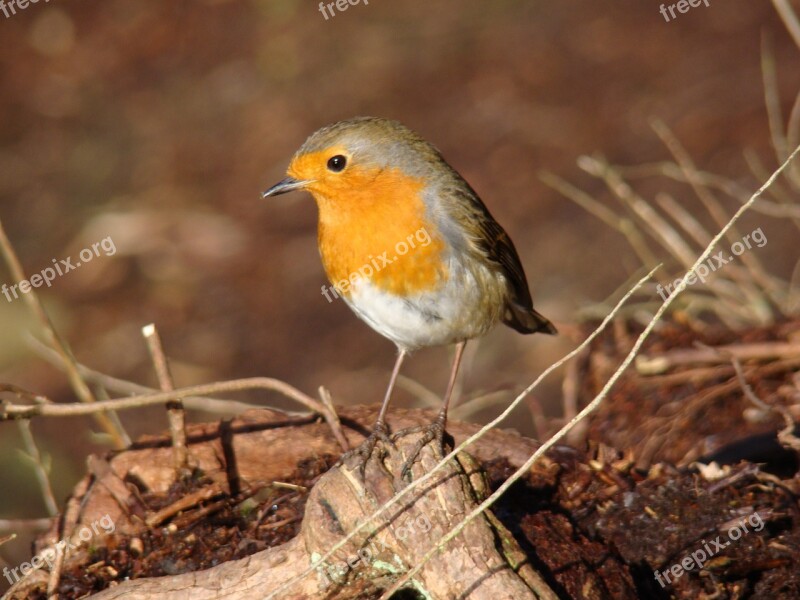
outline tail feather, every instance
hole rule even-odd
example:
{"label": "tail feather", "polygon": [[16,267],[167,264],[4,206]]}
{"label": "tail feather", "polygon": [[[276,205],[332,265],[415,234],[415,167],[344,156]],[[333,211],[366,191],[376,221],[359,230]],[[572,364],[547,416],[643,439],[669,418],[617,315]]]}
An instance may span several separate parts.
{"label": "tail feather", "polygon": [[531,307],[527,308],[514,303],[510,303],[508,309],[509,309],[503,321],[508,326],[523,334],[542,333],[552,335],[557,334],[557,329],[550,321]]}

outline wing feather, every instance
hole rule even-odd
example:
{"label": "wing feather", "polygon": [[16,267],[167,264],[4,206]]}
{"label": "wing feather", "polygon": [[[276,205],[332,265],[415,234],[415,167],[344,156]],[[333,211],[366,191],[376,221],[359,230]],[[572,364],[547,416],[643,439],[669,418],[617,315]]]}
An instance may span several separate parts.
{"label": "wing feather", "polygon": [[507,308],[504,323],[522,333],[542,332],[555,335],[556,330],[551,322],[534,310],[528,283],[518,254],[511,239],[499,223],[495,220],[477,194],[456,172],[457,181],[443,190],[439,197],[450,204],[448,214],[457,222],[459,231],[468,232],[469,249],[480,254],[490,262],[504,278],[507,288]]}

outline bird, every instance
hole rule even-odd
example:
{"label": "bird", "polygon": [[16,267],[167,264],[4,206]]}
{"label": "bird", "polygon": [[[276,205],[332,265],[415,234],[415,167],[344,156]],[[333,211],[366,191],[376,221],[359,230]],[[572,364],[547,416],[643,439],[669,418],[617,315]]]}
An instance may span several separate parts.
{"label": "bird", "polygon": [[318,206],[318,244],[322,263],[335,295],[340,296],[358,317],[397,346],[397,356],[373,431],[358,449],[361,474],[378,441],[392,444],[403,431],[390,438],[385,416],[402,364],[410,352],[429,347],[455,345],[454,357],[441,409],[432,424],[415,430],[425,431],[402,469],[405,474],[423,446],[437,439],[439,454],[443,449],[447,414],[466,343],[487,333],[500,322],[523,334],[557,334],[556,326],[535,310],[523,266],[511,238],[490,213],[478,194],[431,143],[398,121],[375,117],[354,117],[325,126],[312,133],[290,159],[285,178],[262,193],[264,199],[299,190],[309,192]]}

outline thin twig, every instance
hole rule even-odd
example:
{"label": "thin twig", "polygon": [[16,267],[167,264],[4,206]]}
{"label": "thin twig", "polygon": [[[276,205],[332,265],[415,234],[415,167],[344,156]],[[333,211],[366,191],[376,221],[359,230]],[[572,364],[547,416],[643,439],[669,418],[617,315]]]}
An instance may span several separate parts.
{"label": "thin twig", "polygon": [[152,323],[142,327],[142,334],[146,341],[149,353],[153,362],[160,388],[163,391],[172,391],[174,387],[173,379],[169,367],[167,359],[164,352],[160,336],[154,324]]}
{"label": "thin twig", "polygon": [[[23,293],[22,297],[38,321],[50,346],[59,353],[64,365],[69,382],[78,399],[90,404],[96,400],[90,389],[79,373],[75,364],[75,360],[66,341],[61,338],[45,310],[34,288],[32,286],[28,293]],[[8,266],[12,276],[17,282],[27,281],[24,271],[0,220],[0,250]],[[102,428],[110,435],[117,448],[123,448],[123,437],[108,417],[102,413],[93,413],[94,417]]]}
{"label": "thin twig", "polygon": [[749,401],[762,410],[768,411],[772,411],[773,407],[769,404],[763,401],[753,392],[752,388],[746,380],[740,361],[734,356],[727,356],[734,368],[738,382],[745,396]]}
{"label": "thin twig", "polygon": [[341,426],[341,421],[335,408],[330,390],[321,385],[318,390],[319,395],[322,402],[332,416],[335,429],[335,433],[337,440],[345,440],[345,444],[341,446],[344,453],[351,448],[347,441]]}
{"label": "thin twig", "polygon": [[711,234],[707,231],[703,225],[698,222],[696,218],[673,198],[668,194],[661,192],[656,195],[655,199],[657,204],[674,220],[679,224],[700,247],[704,247],[709,243],[712,238]]}
{"label": "thin twig", "polygon": [[48,579],[47,590],[48,600],[59,600],[58,588],[65,558],[65,550],[62,546],[57,544],[54,548],[55,558],[52,570],[50,572]]}
{"label": "thin twig", "polygon": [[[125,448],[130,448],[132,441],[127,432],[124,428],[118,414],[114,411],[110,411],[106,413],[121,433]],[[107,390],[101,385],[94,384],[93,387],[96,399],[99,401],[107,400],[111,400]]]}
{"label": "thin twig", "polygon": [[301,485],[286,482],[274,481],[268,486],[280,489],[285,489],[292,490],[297,492],[306,493],[309,488]]}
{"label": "thin twig", "polygon": [[62,417],[83,416],[106,410],[113,406],[117,410],[125,410],[161,404],[173,399],[182,399],[189,395],[262,389],[278,391],[306,406],[314,412],[321,414],[325,413],[325,406],[282,381],[264,377],[254,377],[192,386],[165,392],[156,392],[133,397],[108,400],[88,405],[80,403],[47,403],[35,405],[20,405],[8,403],[0,409],[0,420],[29,419],[37,416],[54,417]]}
{"label": "thin twig", "polygon": [[[168,422],[172,442],[174,467],[179,476],[188,475],[188,455],[183,402],[179,399],[167,402]],[[174,391],[174,385],[160,337],[154,324],[151,323],[142,328],[142,333],[147,343],[148,350],[152,359],[161,391]]]}
{"label": "thin twig", "polygon": [[0,406],[0,421],[6,420],[29,419],[37,416],[58,417],[83,416],[110,409],[125,410],[163,404],[171,400],[182,399],[191,396],[257,389],[263,389],[278,392],[307,407],[313,412],[323,416],[333,432],[338,442],[344,447],[347,443],[342,434],[336,427],[336,417],[321,403],[286,383],[276,379],[264,377],[254,377],[180,388],[173,391],[152,393],[134,397],[95,402],[91,404],[71,403],[28,405],[7,404]]}
{"label": "thin twig", "polygon": [[195,506],[205,501],[209,500],[225,493],[220,483],[214,483],[181,497],[176,501],[171,504],[148,516],[145,520],[146,525],[151,528],[161,525],[165,521],[179,513]]}
{"label": "thin twig", "polygon": [[[582,373],[586,368],[589,361],[590,351],[588,347],[578,358],[567,365],[565,376],[562,384],[563,408],[563,416],[565,421],[571,421],[578,413],[579,409],[578,405],[582,378]],[[588,424],[582,424],[571,431],[568,437],[568,444],[578,447],[583,441],[588,428]]]}
{"label": "thin twig", "polygon": [[728,362],[731,356],[741,360],[766,360],[794,356],[800,356],[800,343],[782,342],[760,342],[747,344],[733,344],[715,347],[705,346],[695,349],[676,349],[657,356],[650,356],[642,355],[637,357],[636,364],[637,371],[641,374],[648,375],[661,374],[676,366],[689,365],[695,365],[699,363],[706,363],[715,364]]}
{"label": "thin twig", "polygon": [[787,0],[772,0],[774,6],[783,21],[785,26],[789,32],[798,48],[800,50],[800,23],[796,14]]}
{"label": "thin twig", "polygon": [[[769,192],[779,202],[775,203],[777,207],[786,207],[787,210],[795,209],[800,212],[800,206],[796,205],[796,196],[782,187],[778,181]],[[758,180],[763,180],[770,171],[763,164],[759,155],[751,149],[745,149],[743,153],[746,162],[749,168]],[[800,216],[796,213],[790,212],[784,215],[776,214],[770,216],[786,216],[791,218],[798,228],[800,228]],[[764,214],[771,214],[766,212]]]}
{"label": "thin twig", "polygon": [[[279,409],[268,405],[252,404],[234,400],[191,396],[183,399],[185,408],[228,416],[237,414],[254,409],[269,409],[274,411],[296,416],[300,416],[308,413]],[[142,395],[156,392],[156,389],[129,381],[113,377],[92,369],[80,363],[76,363],[79,371],[86,380],[118,394],[131,395]],[[58,354],[35,338],[31,336],[27,340],[32,349],[43,358],[59,369],[65,368]]]}
{"label": "thin twig", "polygon": [[[642,234],[631,219],[617,214],[593,198],[589,194],[558,177],[548,172],[544,172],[539,176],[543,182],[569,199],[573,201],[605,223],[624,235],[641,262],[649,269],[653,269],[659,262],[648,246]],[[582,160],[590,157],[579,157],[579,165]]]}
{"label": "thin twig", "polygon": [[442,398],[434,392],[415,380],[400,373],[397,379],[397,386],[413,395],[424,404],[430,407],[437,408],[441,406],[442,402]]}
{"label": "thin twig", "polygon": [[[617,168],[611,165],[605,159],[583,156],[579,161],[579,166],[588,173],[602,180],[610,190],[635,217],[639,219],[641,226],[653,239],[678,260],[681,266],[685,269],[694,261],[695,252],[678,231],[672,226],[643,198],[626,182]],[[741,307],[763,306],[762,295],[752,281],[753,278],[748,271],[729,268],[727,273],[730,278],[737,280],[738,286],[719,278],[713,278],[708,281],[708,286],[720,300],[725,310],[721,312],[721,318],[725,319],[725,312],[739,311]],[[747,297],[742,302],[742,293]],[[704,242],[700,247],[706,247]]]}
{"label": "thin twig", "polygon": [[[795,101],[791,110],[787,126],[787,139],[791,148],[800,143],[800,93],[795,97]],[[790,175],[789,179],[796,189],[800,188],[800,167],[793,164],[788,173]],[[800,214],[800,207],[796,207],[798,211]]]}
{"label": "thin twig", "polygon": [[611,191],[630,208],[633,213],[640,219],[645,228],[660,245],[674,256],[685,266],[691,264],[694,255],[691,248],[677,231],[647,202],[640,195],[635,192],[614,167],[604,160],[587,157],[581,157],[580,166],[590,174],[603,180]]}
{"label": "thin twig", "polygon": [[746,380],[741,364],[735,356],[730,358],[735,370],[739,384],[748,400],[762,410],[774,412],[778,413],[783,418],[785,426],[777,435],[779,442],[785,447],[796,452],[800,453],[800,439],[794,433],[796,425],[791,415],[786,407],[777,404],[773,405],[767,403],[760,399]]}
{"label": "thin twig", "polygon": [[13,384],[0,383],[0,393],[4,392],[13,394],[22,399],[30,400],[35,403],[47,403],[51,402],[48,398],[21,388]]}
{"label": "thin twig", "polygon": [[783,131],[783,120],[774,54],[769,36],[765,32],[762,36],[761,45],[761,60],[762,80],[769,127],[772,142],[778,161],[783,161],[788,154],[788,143]]}
{"label": "thin twig", "polygon": [[496,390],[473,398],[456,406],[451,412],[453,420],[465,421],[472,417],[479,412],[493,407],[499,404],[505,404],[510,395],[509,390]]}
{"label": "thin twig", "polygon": [[26,449],[27,455],[33,465],[47,512],[51,517],[58,515],[58,508],[49,479],[48,470],[43,464],[41,455],[33,437],[29,421],[19,421],[18,423],[20,434]]}
{"label": "thin twig", "polygon": [[282,520],[275,522],[258,526],[260,530],[269,530],[278,528],[283,526],[289,524],[302,520],[303,517],[297,515],[292,517],[288,517]]}
{"label": "thin twig", "polygon": [[[579,163],[581,167],[590,174],[603,180],[609,189],[640,221],[642,226],[654,240],[678,260],[685,270],[694,260],[695,253],[679,232],[673,227],[646,201],[626,182],[616,168],[603,159],[583,157]],[[739,286],[727,285],[725,281],[714,278],[708,281],[708,285],[725,304],[729,310],[736,310],[742,303],[740,293],[744,292],[748,298],[747,306],[761,305],[761,295],[752,283],[752,277],[747,271],[728,269],[728,274],[739,282]]]}
{"label": "thin twig", "polygon": [[526,403],[531,416],[536,438],[538,440],[546,439],[548,436],[548,431],[555,428],[548,427],[548,419],[543,408],[541,403],[537,397],[533,396],[529,396]]}
{"label": "thin twig", "polygon": [[[682,183],[690,183],[689,177],[681,170],[680,166],[672,162],[660,162],[629,166],[614,165],[621,174],[630,179],[649,177],[660,175]],[[736,182],[719,175],[698,170],[691,175],[697,183],[709,188],[714,189],[742,202],[746,202],[750,197],[752,193]],[[761,213],[773,217],[783,217],[796,218],[800,217],[800,206],[794,205],[788,195],[784,195],[782,202],[778,203],[762,198],[752,206],[751,211]],[[757,176],[762,173],[761,181],[769,175],[759,166],[752,164],[754,157],[751,153],[746,153],[746,158],[751,168]],[[777,184],[770,190],[770,194],[776,194],[778,188]]]}
{"label": "thin twig", "polygon": [[[79,522],[81,512],[83,507],[82,496],[76,497],[74,496],[68,500],[61,519],[61,525],[59,533],[61,540],[70,541],[74,532],[76,524]],[[55,555],[55,560],[49,575],[47,587],[47,592],[48,600],[58,600],[59,596],[58,590],[60,579],[67,553],[71,549],[71,544],[62,544],[56,543],[54,547]]]}
{"label": "thin twig", "polygon": [[[729,227],[730,222],[722,206],[708,188],[703,186],[696,176],[697,168],[689,154],[665,123],[658,119],[654,119],[651,123],[652,127],[673,155],[677,163],[685,172],[690,186],[719,227],[726,232],[725,236],[731,244],[741,239],[741,235],[735,226]],[[777,296],[774,282],[766,273],[764,268],[753,253],[745,253],[740,255],[740,259],[749,269],[753,279],[759,286],[750,285],[749,281],[740,280],[743,290],[751,299],[751,306],[761,306],[767,298],[771,300],[773,305],[780,310],[782,304],[781,298]],[[753,206],[752,198],[742,206]],[[755,196],[761,196],[758,191]],[[784,172],[782,167],[779,172]]]}
{"label": "thin twig", "polygon": [[5,531],[11,531],[28,530],[38,532],[42,532],[46,531],[51,527],[53,520],[49,518],[40,518],[36,519],[0,519],[0,532]]}
{"label": "thin twig", "polygon": [[648,390],[671,387],[681,385],[691,385],[697,388],[702,386],[712,381],[719,381],[728,378],[735,373],[730,366],[715,366],[711,367],[703,367],[691,368],[664,375],[649,375],[640,379],[638,383]]}
{"label": "thin twig", "polygon": [[[658,193],[656,197],[656,203],[678,223],[701,248],[705,247],[710,241],[712,236],[696,219],[670,196],[664,193]],[[739,288],[736,282],[728,281],[726,277],[718,276],[708,281],[708,285],[722,302],[722,310],[737,310],[741,305],[736,292]],[[727,265],[725,274],[730,274],[730,278],[739,281],[751,278],[746,269],[742,269],[736,265]],[[785,283],[781,282],[767,274],[772,279],[776,287],[785,287]],[[759,203],[755,203],[751,210],[755,210]],[[780,209],[785,207],[769,204]],[[745,195],[745,201],[749,198],[750,194]],[[796,207],[799,215],[800,215],[800,207]],[[723,313],[720,309],[717,313]],[[735,305],[730,304],[735,301]]]}

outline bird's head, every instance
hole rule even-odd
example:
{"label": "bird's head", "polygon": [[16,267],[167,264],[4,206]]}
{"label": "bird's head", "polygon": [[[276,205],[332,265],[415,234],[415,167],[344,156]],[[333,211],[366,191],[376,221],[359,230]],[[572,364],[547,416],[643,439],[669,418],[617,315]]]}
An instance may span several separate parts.
{"label": "bird's head", "polygon": [[327,205],[342,208],[354,203],[373,202],[396,197],[398,191],[405,189],[418,191],[444,163],[437,150],[412,131],[396,121],[369,117],[359,117],[330,125],[313,133],[293,156],[287,171],[287,177],[263,193],[264,198],[298,190],[306,190],[312,194],[322,209]]}

